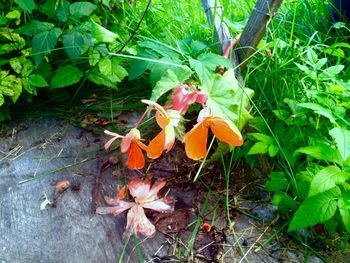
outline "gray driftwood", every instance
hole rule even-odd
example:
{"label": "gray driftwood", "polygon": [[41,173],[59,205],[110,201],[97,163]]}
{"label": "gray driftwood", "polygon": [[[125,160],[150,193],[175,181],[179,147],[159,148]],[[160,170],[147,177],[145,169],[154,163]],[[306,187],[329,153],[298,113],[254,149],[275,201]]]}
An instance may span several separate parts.
{"label": "gray driftwood", "polygon": [[[94,175],[97,171],[96,149],[101,146],[102,141],[98,142],[98,138],[67,123],[52,119],[40,119],[10,127],[6,136],[0,139],[0,263],[73,263],[118,262],[124,244],[122,236],[126,222],[125,214],[115,217],[111,215],[95,215],[91,208]],[[52,201],[54,197],[55,187],[49,184],[54,180],[59,181],[67,178],[74,185],[80,185],[80,190],[73,191],[71,187],[57,199],[56,207],[49,207],[40,211],[40,205],[45,195]],[[116,181],[109,171],[102,174],[99,205],[105,205],[102,198],[103,194],[112,196],[116,194]],[[153,238],[142,243],[141,248],[145,261],[149,259],[162,245],[164,239],[163,235],[158,234]],[[125,259],[121,262],[138,262],[133,240],[126,248]],[[33,177],[38,176],[34,180],[21,184],[19,182]]]}
{"label": "gray driftwood", "polygon": [[275,15],[283,1],[284,0],[258,0],[256,3],[243,32],[240,39],[238,47],[237,52],[241,65],[241,69],[244,69],[250,57],[254,52],[257,46],[263,37],[269,24],[271,20]]}

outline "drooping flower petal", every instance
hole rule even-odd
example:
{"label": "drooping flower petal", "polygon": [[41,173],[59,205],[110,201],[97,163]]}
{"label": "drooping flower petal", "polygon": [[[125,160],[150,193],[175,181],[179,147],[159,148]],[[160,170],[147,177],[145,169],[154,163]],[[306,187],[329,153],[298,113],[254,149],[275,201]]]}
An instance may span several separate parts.
{"label": "drooping flower petal", "polygon": [[127,215],[127,220],[126,233],[131,233],[131,231],[134,231],[136,235],[142,234],[143,235],[148,237],[153,235],[156,232],[155,227],[149,220],[146,216],[142,207],[138,205],[134,205],[129,211]]}
{"label": "drooping flower petal", "polygon": [[172,99],[173,97],[173,102],[172,109],[178,111],[182,114],[184,114],[187,110],[189,106],[190,105],[196,103],[200,103],[204,109],[208,97],[205,93],[195,89],[191,89],[188,85],[182,85],[176,89],[173,94]]}
{"label": "drooping flower petal", "polygon": [[144,167],[145,163],[144,157],[142,152],[137,142],[138,141],[132,140],[130,144],[130,146],[127,152],[128,156],[127,162],[126,163],[129,169],[141,169]]}
{"label": "drooping flower petal", "polygon": [[162,129],[155,138],[152,139],[148,146],[147,156],[152,159],[154,159],[159,158],[162,153],[164,149],[166,134],[165,136],[165,131]]}
{"label": "drooping flower petal", "polygon": [[211,130],[218,139],[233,146],[241,146],[243,143],[243,139],[241,134],[236,126],[228,122],[223,118],[210,116],[210,108],[206,108],[201,110],[197,119],[198,123],[186,134],[184,139],[185,145],[185,150],[188,157],[194,160],[198,160],[204,158],[206,154],[207,150],[207,143],[208,129],[210,128]]}
{"label": "drooping flower petal", "polygon": [[116,199],[112,199],[113,201],[109,200],[109,203],[113,203],[114,205],[115,206],[105,207],[100,207],[96,209],[96,213],[99,214],[107,214],[111,213],[115,216],[119,215],[121,213],[126,210],[130,209],[131,207],[135,206],[135,203],[128,202],[120,200],[120,201],[115,202],[115,200]]}
{"label": "drooping flower petal", "polygon": [[193,160],[199,160],[205,157],[206,153],[207,144],[208,130],[209,127],[207,126],[202,122],[201,122],[197,124],[189,131],[189,132],[185,134],[184,140],[185,144],[185,151],[188,157]]}
{"label": "drooping flower petal", "polygon": [[136,202],[143,202],[149,194],[149,193],[151,186],[148,180],[143,181],[139,178],[136,178],[134,179],[128,183],[128,188],[130,193],[134,198]]}
{"label": "drooping flower petal", "polygon": [[173,199],[168,197],[164,197],[150,202],[143,203],[141,207],[146,208],[154,210],[160,212],[170,212],[174,210],[174,201]]}
{"label": "drooping flower petal", "polygon": [[210,129],[219,140],[224,142],[233,146],[241,146],[243,143],[243,139],[241,134],[238,129],[234,126],[233,125],[229,125],[224,119],[216,117],[210,117],[205,121],[209,122]]}
{"label": "drooping flower petal", "polygon": [[176,139],[175,132],[174,126],[173,126],[169,124],[169,125],[166,126],[164,130],[165,134],[165,141],[163,149],[167,151],[165,152],[169,152],[172,149],[175,142],[175,137]]}
{"label": "drooping flower petal", "polygon": [[103,132],[107,134],[112,136],[114,137],[110,139],[104,146],[105,150],[108,150],[113,142],[117,139],[119,138],[123,138],[125,136],[122,136],[116,133],[108,131],[109,130],[106,130]]}
{"label": "drooping flower petal", "polygon": [[149,190],[147,195],[143,198],[142,202],[148,202],[153,201],[157,199],[158,199],[158,193],[166,184],[166,180],[157,180],[152,186],[150,190]]}

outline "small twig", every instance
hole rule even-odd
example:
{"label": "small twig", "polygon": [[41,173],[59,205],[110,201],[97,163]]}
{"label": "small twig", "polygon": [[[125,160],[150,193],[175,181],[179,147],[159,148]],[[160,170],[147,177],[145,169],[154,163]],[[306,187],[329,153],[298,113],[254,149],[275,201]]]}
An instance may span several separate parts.
{"label": "small twig", "polygon": [[144,12],[135,29],[132,34],[129,38],[117,52],[118,53],[120,53],[129,43],[135,36],[139,29],[141,25],[141,24],[145,17],[147,13],[152,2],[152,0],[149,0]]}

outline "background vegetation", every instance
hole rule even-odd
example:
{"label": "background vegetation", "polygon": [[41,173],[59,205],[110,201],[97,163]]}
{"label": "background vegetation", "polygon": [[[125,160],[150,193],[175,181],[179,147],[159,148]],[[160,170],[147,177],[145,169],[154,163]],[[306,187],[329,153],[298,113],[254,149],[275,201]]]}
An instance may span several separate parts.
{"label": "background vegetation", "polygon": [[[116,111],[138,108],[140,98],[151,98],[158,98],[164,92],[154,95],[161,85],[169,85],[169,68],[174,72],[180,83],[191,76],[191,81],[205,82],[218,65],[229,66],[225,60],[208,54],[217,53],[217,44],[213,36],[213,28],[208,26],[200,1],[184,1],[154,0],[149,6],[147,1],[126,2],[113,0],[91,1],[87,2],[15,0],[0,3],[0,122],[22,114],[24,108],[33,107],[35,114],[44,115],[74,116],[66,113],[79,114],[87,110],[102,112],[107,120],[112,119]],[[232,160],[244,159],[251,168],[262,169],[262,163],[267,161],[267,181],[265,187],[271,194],[272,204],[278,208],[284,220],[290,222],[288,232],[306,228],[312,238],[323,238],[315,226],[320,226],[328,237],[338,235],[337,248],[347,249],[350,230],[350,96],[350,69],[349,65],[350,41],[350,25],[343,22],[332,23],[329,14],[329,2],[320,0],[297,0],[285,2],[269,27],[265,37],[243,74],[246,86],[256,92],[250,103],[251,119],[243,132],[246,139],[244,147],[222,157],[224,168],[230,174]],[[255,1],[236,1],[222,0],[225,20],[233,35],[241,33],[252,9]],[[304,242],[306,237],[299,233],[295,236]],[[89,103],[80,103],[85,98],[90,99]],[[225,202],[226,209],[230,209],[231,203]],[[82,125],[84,121],[80,119],[76,122]]]}

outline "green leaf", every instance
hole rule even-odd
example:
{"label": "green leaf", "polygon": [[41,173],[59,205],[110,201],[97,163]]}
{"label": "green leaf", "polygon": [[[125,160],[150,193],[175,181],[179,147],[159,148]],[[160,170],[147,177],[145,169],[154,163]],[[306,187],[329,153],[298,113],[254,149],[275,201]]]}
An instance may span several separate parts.
{"label": "green leaf", "polygon": [[312,48],[308,48],[307,51],[307,57],[309,61],[313,64],[316,64],[318,60],[318,57],[315,51],[312,50]]}
{"label": "green leaf", "polygon": [[89,49],[89,65],[92,66],[96,65],[100,60],[100,52],[94,49]]}
{"label": "green leaf", "polygon": [[323,70],[323,71],[319,76],[320,78],[324,80],[328,79],[332,79],[337,75],[343,70],[345,66],[343,65],[335,65],[337,66],[332,66]]}
{"label": "green leaf", "polygon": [[211,76],[213,72],[204,64],[200,61],[189,57],[189,63],[191,67],[196,73],[198,77],[201,84],[203,84],[210,80]]}
{"label": "green leaf", "polygon": [[274,138],[270,136],[260,133],[249,133],[248,135],[253,137],[258,140],[267,144],[274,144],[275,142]]}
{"label": "green leaf", "polygon": [[211,75],[217,67],[217,66],[221,65],[226,67],[227,68],[232,68],[232,65],[230,61],[226,58],[222,56],[212,53],[208,53],[206,54],[202,54],[196,59],[189,57],[189,61],[191,68],[193,68],[197,74],[199,78],[199,79],[202,84],[208,81],[211,77]]}
{"label": "green leaf", "polygon": [[348,192],[344,193],[343,193],[338,200],[338,205],[341,218],[343,223],[346,230],[350,233],[350,193]]}
{"label": "green leaf", "polygon": [[13,10],[6,14],[6,18],[11,19],[17,20],[15,21],[16,25],[19,25],[21,21],[20,16],[21,18],[21,12],[17,10]]}
{"label": "green leaf", "polygon": [[336,127],[329,131],[329,134],[332,136],[336,143],[339,151],[344,161],[350,156],[350,131],[346,129]]}
{"label": "green leaf", "polygon": [[253,95],[254,92],[248,88],[244,88],[239,86],[238,82],[235,77],[234,71],[231,68],[222,75],[217,74],[213,74],[209,81],[203,85],[198,88],[208,95],[208,99],[206,104],[211,110],[213,116],[222,117],[234,124],[241,130],[247,121],[252,118],[247,109],[250,99]]}
{"label": "green leaf", "polygon": [[313,196],[319,193],[324,192],[335,187],[338,184],[340,184],[344,182],[349,179],[350,179],[350,174],[343,171],[339,168],[336,166],[329,166],[319,171],[313,178],[310,185],[309,195],[307,196]]}
{"label": "green leaf", "polygon": [[119,59],[115,57],[111,59],[107,57],[106,57],[102,59],[101,59],[99,63],[98,62],[99,69],[102,75],[106,76],[110,81],[114,83],[121,82],[128,74],[126,70],[121,66],[119,64],[120,60]]}
{"label": "green leaf", "polygon": [[66,22],[68,19],[70,15],[69,10],[71,3],[66,0],[61,0],[57,8],[56,15],[57,19],[62,22]]}
{"label": "green leaf", "polygon": [[173,60],[177,60],[179,56],[179,53],[175,51],[168,47],[158,43],[156,43],[153,41],[141,41],[143,42],[138,42],[138,46],[144,49],[147,48],[154,51],[163,57],[171,58],[169,59]]}
{"label": "green leaf", "polygon": [[323,58],[319,60],[315,65],[316,69],[320,70],[327,62],[329,60],[327,58]]}
{"label": "green leaf", "polygon": [[272,157],[276,156],[279,151],[279,147],[277,145],[273,144],[271,144],[270,146],[269,144],[268,153],[270,157]]}
{"label": "green leaf", "polygon": [[31,36],[35,35],[44,31],[48,31],[54,28],[54,24],[46,22],[41,22],[37,20],[31,20],[30,22],[23,25],[14,31],[17,33],[23,34],[24,35]]}
{"label": "green leaf", "polygon": [[28,79],[30,84],[36,87],[47,87],[49,86],[45,79],[40,75],[38,74],[33,74],[28,77]]}
{"label": "green leaf", "polygon": [[276,192],[284,190],[286,190],[288,186],[288,183],[283,172],[273,172],[269,175],[270,179],[269,182],[268,180],[265,186],[268,191]]}
{"label": "green leaf", "polygon": [[268,149],[269,145],[263,142],[258,142],[256,143],[252,146],[248,152],[248,155],[263,154],[267,153],[268,151]]}
{"label": "green leaf", "polygon": [[51,88],[53,89],[65,87],[76,83],[80,81],[80,80],[83,76],[83,74],[79,69],[74,66],[71,65],[67,65],[57,70],[51,80]]}
{"label": "green leaf", "polygon": [[88,40],[86,36],[76,30],[70,30],[63,35],[63,45],[64,47],[66,52],[70,58],[77,58],[79,57],[87,50],[88,46]]}
{"label": "green leaf", "polygon": [[294,64],[302,71],[308,75],[310,77],[314,79],[316,78],[316,73],[307,67],[308,66],[302,65],[300,64],[295,62]]}
{"label": "green leaf", "polygon": [[23,10],[29,12],[29,14],[30,12],[31,14],[35,7],[35,3],[34,0],[15,0],[15,4],[16,2]]}
{"label": "green leaf", "polygon": [[295,210],[297,207],[296,201],[293,199],[288,195],[284,193],[275,193],[271,201],[272,205],[273,205],[277,206],[279,210],[283,213],[288,212],[289,209]]}
{"label": "green leaf", "polygon": [[0,17],[0,25],[3,26],[1,25],[6,25],[8,22],[8,18],[1,16]]}
{"label": "green leaf", "polygon": [[57,43],[58,38],[61,34],[62,32],[60,28],[53,28],[52,30],[39,33],[34,36],[32,40],[32,51],[33,57],[36,63],[37,64],[41,64],[40,63],[44,57],[45,56],[51,52],[55,47]]}
{"label": "green leaf", "polygon": [[[22,91],[22,83],[20,78],[18,78],[14,75],[8,75],[8,71],[0,71],[0,94],[10,97],[13,103],[15,103],[19,97]],[[4,99],[1,99],[2,103],[4,103]]]}
{"label": "green leaf", "polygon": [[339,164],[343,163],[342,162],[342,158],[338,150],[333,148],[329,145],[324,143],[317,143],[315,144],[310,146],[304,147],[302,147],[296,150],[295,153],[303,153],[308,155],[319,160],[330,162],[335,162]]}
{"label": "green leaf", "polygon": [[118,37],[118,35],[117,34],[110,31],[99,25],[93,21],[91,21],[92,25],[92,37],[96,43],[110,43],[115,41]]}
{"label": "green leaf", "polygon": [[5,100],[4,96],[0,93],[0,106],[2,106],[4,104]]}
{"label": "green leaf", "polygon": [[333,123],[337,122],[336,121],[335,118],[332,113],[332,111],[318,104],[314,103],[298,103],[297,105],[301,107],[306,108],[312,110],[317,114],[319,114],[327,118]]}
{"label": "green leaf", "polygon": [[295,213],[293,217],[289,226],[288,231],[293,231],[297,229],[303,228],[314,225],[318,223],[322,223],[328,220],[333,217],[336,212],[337,208],[337,203],[336,198],[340,195],[340,191],[338,187],[329,190],[318,194],[308,198],[301,204],[299,208]]}
{"label": "green leaf", "polygon": [[97,7],[97,6],[89,2],[74,2],[69,6],[69,10],[71,15],[79,18],[85,16],[90,16],[94,11]]}
{"label": "green leaf", "polygon": [[50,19],[54,18],[54,17],[56,13],[56,0],[47,0],[44,4],[40,4],[38,7],[40,12],[43,14],[47,15]]}
{"label": "green leaf", "polygon": [[152,95],[150,99],[153,101],[157,101],[162,95],[171,90],[176,88],[191,76],[192,73],[191,70],[187,67],[182,70],[180,70],[174,71],[173,69],[169,69],[167,70],[165,75],[162,76],[162,77],[156,84],[152,91]]}

